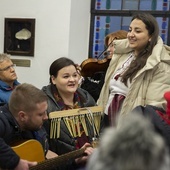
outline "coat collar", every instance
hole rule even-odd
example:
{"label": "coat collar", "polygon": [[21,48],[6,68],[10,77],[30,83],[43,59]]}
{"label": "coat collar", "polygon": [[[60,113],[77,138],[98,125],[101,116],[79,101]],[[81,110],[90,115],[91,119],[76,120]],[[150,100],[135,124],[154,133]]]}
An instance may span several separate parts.
{"label": "coat collar", "polygon": [[[142,73],[143,71],[148,70],[154,68],[157,64],[161,62],[166,62],[164,63],[170,64],[170,47],[166,45],[164,45],[161,37],[159,35],[158,40],[157,44],[154,47],[152,53],[148,58],[145,66],[140,70],[138,74]],[[129,53],[133,50],[130,48],[129,49],[129,44],[128,39],[125,39],[121,40],[115,40],[114,45],[115,45],[115,49],[114,53],[116,54],[120,54],[124,53],[123,54]]]}
{"label": "coat collar", "polygon": [[[10,86],[5,82],[1,80],[0,81],[0,88],[5,90],[8,91],[8,90],[12,90]],[[20,83],[16,80],[15,80],[13,84],[13,88],[14,87]]]}

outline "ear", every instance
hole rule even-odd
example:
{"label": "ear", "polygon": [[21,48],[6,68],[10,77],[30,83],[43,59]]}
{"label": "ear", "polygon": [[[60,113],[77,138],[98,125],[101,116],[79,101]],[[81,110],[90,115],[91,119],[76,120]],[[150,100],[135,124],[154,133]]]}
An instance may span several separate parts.
{"label": "ear", "polygon": [[25,121],[27,118],[27,114],[23,111],[19,111],[18,116],[21,122],[22,120],[22,122]]}
{"label": "ear", "polygon": [[52,74],[51,79],[52,83],[55,84],[56,84],[55,80],[56,76],[55,78]]}

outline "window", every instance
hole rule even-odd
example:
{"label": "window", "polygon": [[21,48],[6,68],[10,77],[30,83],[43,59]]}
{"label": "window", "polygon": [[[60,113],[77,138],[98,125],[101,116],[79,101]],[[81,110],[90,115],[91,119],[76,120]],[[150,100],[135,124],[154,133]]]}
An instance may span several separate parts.
{"label": "window", "polygon": [[160,31],[160,35],[163,39],[164,43],[170,45],[170,37],[168,38],[169,33],[170,35],[170,26],[169,22],[170,16],[170,1],[168,0],[92,0],[91,3],[91,22],[90,35],[89,52],[89,56],[93,58],[98,58],[102,52],[105,48],[104,43],[104,39],[107,34],[115,31],[123,29],[128,31],[128,29],[133,13],[139,11],[145,11],[149,12],[154,16],[155,16],[158,22]]}

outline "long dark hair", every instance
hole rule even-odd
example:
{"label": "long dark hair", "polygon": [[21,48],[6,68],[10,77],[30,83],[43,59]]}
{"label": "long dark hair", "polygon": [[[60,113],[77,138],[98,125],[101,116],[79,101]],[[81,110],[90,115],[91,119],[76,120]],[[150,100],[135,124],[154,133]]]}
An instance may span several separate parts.
{"label": "long dark hair", "polygon": [[73,65],[73,67],[74,65],[76,69],[76,64],[70,59],[65,57],[61,57],[61,58],[55,60],[51,65],[49,69],[50,79],[50,83],[52,84],[51,76],[57,77],[58,73],[58,71],[67,66]]}
{"label": "long dark hair", "polygon": [[151,40],[146,46],[146,48],[139,53],[138,56],[135,56],[137,59],[133,61],[130,65],[130,66],[126,72],[122,75],[122,81],[126,86],[127,84],[127,80],[130,79],[130,83],[140,69],[144,67],[149,56],[150,56],[155,45],[157,44],[159,32],[159,28],[158,24],[156,20],[151,14],[147,13],[138,13],[133,16],[131,21],[133,21],[135,19],[141,20],[145,25],[148,32],[149,36],[151,36]]}

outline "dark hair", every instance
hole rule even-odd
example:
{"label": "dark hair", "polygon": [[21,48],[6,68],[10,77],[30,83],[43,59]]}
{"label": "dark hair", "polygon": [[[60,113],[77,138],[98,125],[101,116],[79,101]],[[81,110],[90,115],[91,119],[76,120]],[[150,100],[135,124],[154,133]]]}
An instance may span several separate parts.
{"label": "dark hair", "polygon": [[67,66],[73,65],[73,67],[74,65],[76,69],[76,65],[71,59],[64,57],[62,57],[54,61],[51,65],[49,69],[50,78],[50,82],[52,85],[51,76],[57,77],[58,73],[58,71]]}
{"label": "dark hair", "polygon": [[17,85],[15,89],[13,91],[10,98],[9,103],[9,109],[13,115],[15,115],[20,111],[30,112],[37,108],[36,104],[41,103],[47,101],[47,97],[45,93],[36,87],[30,84],[24,83],[23,84]]}
{"label": "dark hair", "polygon": [[151,40],[146,46],[145,50],[141,51],[136,57],[137,59],[132,62],[129,68],[122,76],[122,83],[123,81],[125,85],[127,85],[127,81],[130,77],[130,81],[131,81],[140,69],[144,67],[148,58],[151,54],[154,47],[157,44],[159,32],[159,27],[157,22],[155,18],[150,14],[145,12],[146,13],[141,12],[143,13],[138,13],[133,16],[131,21],[133,21],[135,19],[141,20],[145,25],[145,26],[148,31],[149,36],[151,36]]}

